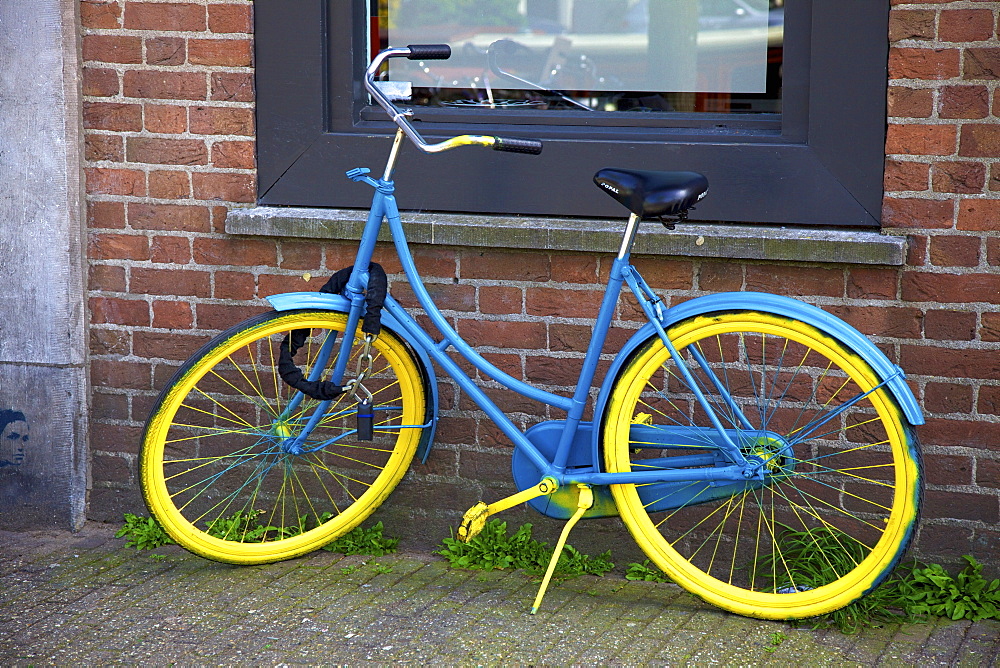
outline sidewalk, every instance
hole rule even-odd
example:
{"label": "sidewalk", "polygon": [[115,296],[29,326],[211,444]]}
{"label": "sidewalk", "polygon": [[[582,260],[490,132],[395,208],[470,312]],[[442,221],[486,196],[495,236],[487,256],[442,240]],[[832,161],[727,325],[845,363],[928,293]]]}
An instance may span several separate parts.
{"label": "sidewalk", "polygon": [[630,582],[613,573],[602,578],[586,577],[552,585],[537,616],[526,614],[537,587],[526,574],[453,570],[433,554],[403,553],[374,559],[321,552],[293,561],[258,567],[233,567],[206,561],[173,546],[139,553],[112,536],[116,527],[91,523],[81,532],[0,533],[0,662],[4,665],[168,665],[394,664],[501,665],[535,664],[728,665],[995,665],[1000,658],[1000,623],[941,622],[870,630],[856,636],[792,628],[786,624],[741,618],[711,608],[672,585]]}

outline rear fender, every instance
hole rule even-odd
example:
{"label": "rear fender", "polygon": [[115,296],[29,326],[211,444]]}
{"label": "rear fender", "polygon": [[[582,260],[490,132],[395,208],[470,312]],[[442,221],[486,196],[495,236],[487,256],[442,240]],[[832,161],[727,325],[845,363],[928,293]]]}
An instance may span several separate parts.
{"label": "rear fender", "polygon": [[[416,345],[396,319],[384,310],[381,317],[381,324],[399,338],[405,341],[420,363],[427,402],[425,421],[431,425],[423,431],[416,454],[422,462],[426,462],[432,445],[438,419],[438,387],[435,373],[429,357],[424,350]],[[297,292],[274,295],[265,298],[277,312],[301,309],[311,309],[347,313],[350,309],[350,300],[340,295],[316,292]]]}
{"label": "rear fender", "polygon": [[[906,382],[902,369],[893,363],[867,338],[847,323],[815,306],[785,296],[751,292],[713,294],[692,299],[666,311],[661,322],[664,329],[688,318],[723,311],[743,310],[763,312],[796,319],[809,324],[853,350],[869,364],[878,376],[886,382],[886,386],[901,408],[908,422],[915,426],[925,423],[919,404]],[[635,333],[617,355],[603,382],[595,408],[595,416],[603,416],[614,382],[634,351],[651,337],[657,336],[656,327],[650,322]],[[592,444],[594,461],[603,464],[601,448],[603,428],[594,428]]]}

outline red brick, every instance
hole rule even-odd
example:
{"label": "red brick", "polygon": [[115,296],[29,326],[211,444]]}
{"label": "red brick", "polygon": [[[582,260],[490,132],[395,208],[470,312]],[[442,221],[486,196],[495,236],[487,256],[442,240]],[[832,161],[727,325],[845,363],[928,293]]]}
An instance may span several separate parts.
{"label": "red brick", "polygon": [[115,228],[120,229],[125,227],[125,205],[120,202],[91,201],[88,205],[87,210],[87,224],[89,229],[102,228]]}
{"label": "red brick", "polygon": [[525,300],[526,304],[525,312],[529,315],[575,318],[594,318],[597,314],[602,293],[595,290],[566,290],[551,288],[528,287]]}
{"label": "red brick", "polygon": [[921,523],[920,534],[915,546],[915,551],[922,555],[931,555],[935,558],[950,557],[953,561],[958,559],[960,555],[969,553],[968,546],[972,541],[972,530],[968,528],[946,524],[939,524],[925,521]]}
{"label": "red brick", "polygon": [[1000,157],[1000,127],[992,123],[976,124],[970,123],[962,125],[959,155],[966,157]]}
{"label": "red brick", "polygon": [[662,290],[689,290],[693,287],[694,265],[689,261],[682,261],[668,260],[661,258],[633,258],[633,264],[651,287]]}
{"label": "red brick", "polygon": [[107,97],[116,95],[120,92],[118,74],[115,70],[111,69],[88,67],[82,68],[82,92],[84,96]]}
{"label": "red brick", "polygon": [[926,483],[932,485],[947,485],[952,486],[972,484],[972,460],[966,456],[944,455],[932,453],[924,456],[924,474]]}
{"label": "red brick", "polygon": [[158,70],[130,70],[125,72],[124,79],[124,93],[126,97],[144,98],[190,100],[204,100],[207,93],[206,75],[201,73]]}
{"label": "red brick", "polygon": [[949,267],[966,266],[970,267],[979,265],[980,240],[978,237],[949,235],[932,237],[930,243],[930,255],[931,265]]}
{"label": "red brick", "polygon": [[1000,508],[997,497],[968,493],[930,489],[925,491],[923,512],[927,518],[946,518],[950,520],[961,519],[996,524],[1000,519]]}
{"label": "red brick", "polygon": [[889,79],[910,79],[933,80],[950,79],[958,76],[960,72],[960,51],[956,49],[940,49],[892,47],[889,54]]}
{"label": "red brick", "polygon": [[190,199],[190,177],[186,171],[176,170],[169,171],[154,171],[149,173],[149,196],[154,198],[169,199]]}
{"label": "red brick", "polygon": [[139,357],[185,361],[207,341],[207,337],[203,335],[193,335],[189,334],[136,331],[133,335],[133,353]]}
{"label": "red brick", "polygon": [[987,186],[990,191],[1000,191],[1000,164],[996,163],[992,163],[990,169],[990,178]]}
{"label": "red brick", "polygon": [[965,50],[965,60],[963,74],[963,78],[967,80],[995,80],[1000,79],[1000,48],[994,47],[970,47]]}
{"label": "red brick", "polygon": [[187,237],[175,236],[156,236],[152,238],[150,259],[156,263],[162,263],[185,264],[189,263],[191,259],[190,242]]}
{"label": "red brick", "polygon": [[196,263],[212,265],[263,266],[273,267],[277,265],[277,254],[275,242],[267,240],[259,240],[242,238],[230,239],[195,238],[193,249],[193,256]]}
{"label": "red brick", "polygon": [[167,301],[157,300],[152,302],[152,326],[157,328],[174,329],[189,329],[193,324],[193,316],[190,304],[180,301]]}
{"label": "red brick", "polygon": [[889,28],[889,42],[894,42],[907,39],[928,40],[934,39],[935,33],[935,24],[936,12],[929,10],[898,10],[890,13]]}
{"label": "red brick", "polygon": [[959,447],[972,447],[995,451],[997,445],[1000,441],[1000,424],[986,421],[937,418],[931,418],[919,429],[921,442],[926,447],[936,446]]}
{"label": "red brick", "polygon": [[[979,389],[979,401],[977,407],[978,412],[991,415],[1000,415],[1000,386],[982,385]],[[995,482],[1000,486],[1000,477]]]}
{"label": "red brick", "polygon": [[919,162],[891,160],[886,160],[884,179],[884,189],[889,192],[910,191],[920,191],[927,190],[929,185],[930,164]]}
{"label": "red brick", "polygon": [[1000,229],[1000,200],[982,199],[970,199],[961,199],[959,206],[959,211],[957,221],[957,228],[962,230],[993,231]]}
{"label": "red brick", "polygon": [[983,163],[951,161],[935,163],[933,172],[933,188],[937,192],[968,194],[977,194],[983,192],[986,182],[986,167]]}
{"label": "red brick", "polygon": [[110,168],[86,168],[85,173],[88,194],[99,194],[133,196],[141,197],[146,195],[145,175],[142,171]]}
{"label": "red brick", "polygon": [[921,331],[921,310],[914,308],[897,308],[850,306],[827,307],[830,313],[847,322],[863,333],[870,336],[880,336],[900,338],[919,338]]}
{"label": "red brick", "polygon": [[249,136],[254,134],[254,119],[252,110],[238,107],[197,107],[190,108],[189,119],[191,133],[213,135],[217,134],[228,135],[242,135]]}
{"label": "red brick", "polygon": [[123,394],[116,394],[100,392],[93,392],[91,395],[91,403],[89,416],[91,420],[125,420],[129,418],[128,403],[128,397]]}
{"label": "red brick", "polygon": [[702,261],[699,266],[698,277],[700,289],[714,292],[737,291],[742,290],[744,270],[743,266],[735,262],[722,262]]}
{"label": "red brick", "polygon": [[128,29],[166,31],[204,31],[207,27],[207,16],[205,6],[192,3],[127,2],[125,8],[124,27]]}
{"label": "red brick", "polygon": [[129,362],[112,360],[92,359],[90,364],[91,384],[96,387],[109,387],[123,389],[152,389],[150,367],[148,363]]}
{"label": "red brick", "polygon": [[518,314],[522,313],[523,292],[522,288],[501,286],[481,286],[479,290],[479,312],[487,314]]}
{"label": "red brick", "polygon": [[203,140],[189,139],[176,139],[145,137],[129,137],[127,141],[126,157],[131,162],[154,164],[189,165],[203,165],[208,163],[208,150]]}
{"label": "red brick", "polygon": [[197,310],[198,329],[223,330],[269,310],[267,306],[262,304],[244,305],[220,304],[198,304]]}
{"label": "red brick", "polygon": [[96,324],[114,324],[145,327],[150,325],[149,305],[145,300],[113,298],[111,297],[94,297],[89,300],[91,323]]}
{"label": "red brick", "polygon": [[[289,292],[314,290],[313,284],[305,282],[301,275],[283,275],[261,274],[258,278],[258,288],[257,292],[258,296],[263,297]],[[396,286],[393,286],[393,296],[399,299],[399,297],[396,293]]]}
{"label": "red brick", "polygon": [[753,291],[773,292],[779,294],[800,296],[805,295],[816,295],[842,297],[845,292],[844,272],[840,269],[829,269],[810,267],[797,267],[785,265],[748,265],[746,269],[746,290]]}
{"label": "red brick", "polygon": [[212,73],[211,78],[211,100],[218,101],[250,102],[254,101],[254,84],[253,75],[249,73],[236,73],[224,72],[222,73]]}
{"label": "red brick", "polygon": [[255,145],[253,141],[218,141],[213,144],[211,150],[211,164],[221,168],[252,169],[256,166],[255,159]]}
{"label": "red brick", "polygon": [[85,159],[88,161],[109,161],[122,162],[124,159],[124,145],[121,135],[112,135],[88,133],[85,137]]}
{"label": "red brick", "polygon": [[[215,272],[214,290],[213,297],[220,299],[249,300],[255,296],[255,281],[253,275],[245,273],[219,270]],[[299,287],[300,290],[305,290],[305,287]]]}
{"label": "red brick", "polygon": [[846,296],[853,299],[879,299],[892,300],[896,298],[897,288],[898,271],[894,269],[858,266],[852,266],[848,272]]}
{"label": "red brick", "polygon": [[207,207],[192,205],[135,203],[128,204],[128,221],[133,228],[193,232],[206,232],[210,231],[209,213]]}
{"label": "red brick", "polygon": [[208,6],[208,26],[210,31],[216,33],[250,33],[252,29],[252,6],[249,2],[244,4],[212,4]]}
{"label": "red brick", "polygon": [[244,39],[190,39],[188,46],[188,61],[192,64],[197,65],[231,67],[247,67],[252,65],[252,56],[251,41]]}
{"label": "red brick", "polygon": [[85,129],[116,131],[122,132],[129,131],[138,131],[142,129],[142,105],[104,102],[83,102],[83,121]]}
{"label": "red brick", "polygon": [[545,323],[537,322],[521,322],[508,320],[502,321],[492,321],[472,319],[459,319],[458,324],[458,333],[473,346],[485,346],[514,349],[545,349],[547,342]]}
{"label": "red brick", "polygon": [[[450,283],[425,283],[425,287],[431,298],[442,310],[449,310],[465,312],[475,312],[475,287],[467,285],[457,285]],[[403,304],[410,307],[417,307],[417,301],[408,284],[398,282],[393,284],[393,296]]]}
{"label": "red brick", "polygon": [[187,108],[182,106],[146,104],[144,108],[144,121],[145,129],[151,132],[163,134],[181,134],[187,130]]}
{"label": "red brick", "polygon": [[[900,364],[909,374],[961,379],[969,378],[978,379],[995,379],[1000,377],[1000,357],[995,350],[969,349],[950,347],[902,345],[900,355]],[[995,428],[1000,432],[1000,423]],[[1000,442],[994,441],[993,446]]]}
{"label": "red brick", "polygon": [[550,255],[550,279],[554,281],[584,284],[591,284],[597,282],[599,257],[595,255],[574,255]]}
{"label": "red brick", "polygon": [[915,198],[894,198],[886,197],[883,202],[882,221],[883,227],[928,229],[935,228],[951,228],[953,224],[954,212],[954,205],[951,201],[943,200],[931,200]]}
{"label": "red brick", "polygon": [[256,197],[254,175],[246,174],[214,173],[194,173],[192,176],[194,192],[197,199],[210,200],[218,200],[226,202],[254,202]]}
{"label": "red brick", "polygon": [[927,339],[951,341],[969,341],[975,339],[977,317],[975,312],[930,310],[925,315],[925,335]]}
{"label": "red brick", "polygon": [[909,235],[907,238],[906,251],[907,253],[906,264],[910,266],[924,266],[927,261],[927,253],[929,242],[928,237],[923,235]]}
{"label": "red brick", "polygon": [[969,413],[972,409],[973,390],[972,386],[951,383],[928,382],[925,388],[923,405],[925,409],[934,413]]}
{"label": "red brick", "polygon": [[917,118],[927,118],[932,115],[934,106],[934,90],[927,88],[911,88],[900,86],[889,86],[888,91],[888,117]]}
{"label": "red brick", "polygon": [[95,291],[112,292],[125,292],[126,286],[125,267],[91,264],[89,268],[88,277],[88,288]]}
{"label": "red brick", "polygon": [[131,355],[131,338],[130,329],[120,329],[106,330],[92,323],[89,332],[89,349],[93,356],[107,355],[126,356]]}
{"label": "red brick", "polygon": [[980,336],[983,341],[992,342],[1000,341],[1000,313],[994,313],[988,312],[982,314],[982,324],[980,332]]}
{"label": "red brick", "polygon": [[312,242],[281,241],[281,257],[280,266],[286,269],[319,270],[321,263],[321,250],[319,244]]}
{"label": "red brick", "polygon": [[136,294],[167,295],[177,295],[203,297],[208,297],[210,292],[210,274],[206,272],[171,268],[159,269],[132,267],[131,272],[131,289]]}
{"label": "red brick", "polygon": [[1000,461],[983,458],[977,459],[977,484],[982,487],[996,488],[1000,488]]}
{"label": "red brick", "polygon": [[137,64],[142,62],[142,42],[140,38],[131,36],[111,35],[84,35],[82,39],[82,56],[84,61],[96,61],[110,63]]}
{"label": "red brick", "polygon": [[887,130],[886,149],[886,154],[919,155],[951,155],[955,151],[957,135],[957,128],[951,125],[906,124],[908,125],[889,125]]}
{"label": "red brick", "polygon": [[542,282],[550,280],[550,261],[547,255],[532,253],[513,253],[489,251],[467,251],[462,254],[462,277],[468,279],[485,279]]}
{"label": "red brick", "polygon": [[962,86],[947,86],[940,89],[939,114],[941,118],[954,119],[978,119],[987,117],[990,112],[989,90],[984,86],[976,85],[964,85]]}
{"label": "red brick", "polygon": [[989,40],[994,34],[994,20],[993,11],[989,9],[962,9],[941,11],[938,30],[938,37],[939,41],[956,42],[968,42]]}
{"label": "red brick", "polygon": [[902,299],[906,301],[923,301],[958,304],[975,302],[1000,303],[1000,275],[988,274],[944,274],[917,272],[904,273],[902,284]]}
{"label": "red brick", "polygon": [[149,243],[147,237],[142,235],[126,234],[90,233],[88,240],[88,258],[96,260],[149,260]]}
{"label": "red brick", "polygon": [[151,65],[168,66],[183,65],[186,59],[186,40],[180,37],[156,36],[145,39],[146,57],[146,63]]}
{"label": "red brick", "polygon": [[79,3],[82,27],[86,29],[115,29],[121,27],[121,6],[115,2],[100,0],[83,0]]}
{"label": "red brick", "polygon": [[[454,248],[439,247],[419,245],[412,248],[411,252],[416,266],[420,274],[425,277],[450,278],[454,279],[457,275],[458,254]],[[380,246],[379,261],[383,266],[387,273],[393,273],[402,274],[402,268],[395,256],[394,249],[390,246]],[[355,244],[339,248],[335,253],[329,246],[327,251],[328,259],[334,260],[338,257],[342,258],[340,266],[349,266],[353,264],[356,248]]]}

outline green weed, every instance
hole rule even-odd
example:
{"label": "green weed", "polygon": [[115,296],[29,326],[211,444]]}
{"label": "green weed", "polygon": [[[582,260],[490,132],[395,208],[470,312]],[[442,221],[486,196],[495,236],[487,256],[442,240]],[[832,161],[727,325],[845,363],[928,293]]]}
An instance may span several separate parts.
{"label": "green weed", "polygon": [[115,533],[116,538],[126,537],[126,547],[133,547],[138,550],[154,549],[163,545],[176,544],[173,540],[152,517],[141,517],[127,512],[124,516],[124,526]]}
{"label": "green weed", "polygon": [[[452,537],[443,539],[442,544],[436,553],[442,555],[454,567],[481,570],[525,570],[533,574],[545,573],[553,551],[546,543],[531,538],[532,524],[526,524],[517,529],[512,535],[508,535],[507,523],[492,519],[478,535],[466,544]],[[610,560],[610,551],[596,556],[586,555],[567,544],[560,555],[553,577],[557,579],[566,579],[585,574],[602,575],[613,569],[614,565]]]}
{"label": "green weed", "polygon": [[629,580],[638,581],[667,582],[671,581],[669,577],[659,569],[651,564],[648,559],[642,564],[633,562],[628,565],[625,577]]}
{"label": "green weed", "polygon": [[360,526],[321,548],[332,552],[337,552],[347,555],[361,555],[382,556],[396,552],[399,538],[388,538],[383,535],[384,528],[381,521],[367,529]]}
{"label": "green weed", "polygon": [[971,555],[965,555],[966,566],[953,578],[938,564],[913,569],[909,578],[902,582],[900,588],[900,597],[909,613],[915,615],[926,615],[938,617],[947,617],[953,620],[965,619],[975,621],[1000,618],[1000,580],[987,581],[981,574],[982,566]]}

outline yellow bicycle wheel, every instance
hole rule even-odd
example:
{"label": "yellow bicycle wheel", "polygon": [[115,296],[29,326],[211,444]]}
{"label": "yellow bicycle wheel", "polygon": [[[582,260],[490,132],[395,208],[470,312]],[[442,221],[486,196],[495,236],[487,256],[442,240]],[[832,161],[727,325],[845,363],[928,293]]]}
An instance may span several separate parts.
{"label": "yellow bicycle wheel", "polygon": [[736,311],[694,317],[672,326],[668,333],[681,358],[675,361],[657,336],[638,349],[616,380],[603,423],[605,465],[608,471],[702,468],[727,464],[706,414],[677,368],[684,363],[730,437],[763,474],[758,480],[611,485],[623,521],[651,561],[687,590],[720,607],[742,615],[772,619],[805,618],[829,612],[851,603],[878,585],[901,558],[915,530],[922,488],[920,456],[915,437],[894,399],[864,359],[807,323],[765,313]]}
{"label": "yellow bicycle wheel", "polygon": [[[300,434],[320,402],[306,397],[297,405],[292,401],[298,393],[283,382],[278,373],[279,345],[294,331],[309,333],[293,360],[308,375],[324,342],[344,335],[346,315],[321,311],[269,312],[240,324],[214,338],[180,368],[161,393],[146,425],[140,455],[141,483],[147,506],[169,535],[188,550],[213,560],[242,564],[259,564],[291,558],[314,550],[356,527],[383,502],[408,469],[427,419],[423,369],[401,340],[385,328],[372,345],[371,374],[363,383],[373,396],[373,440],[357,439],[358,400],[345,394],[334,400],[306,440],[299,455],[287,451],[291,439]],[[350,353],[356,358],[362,347],[357,343]]]}

